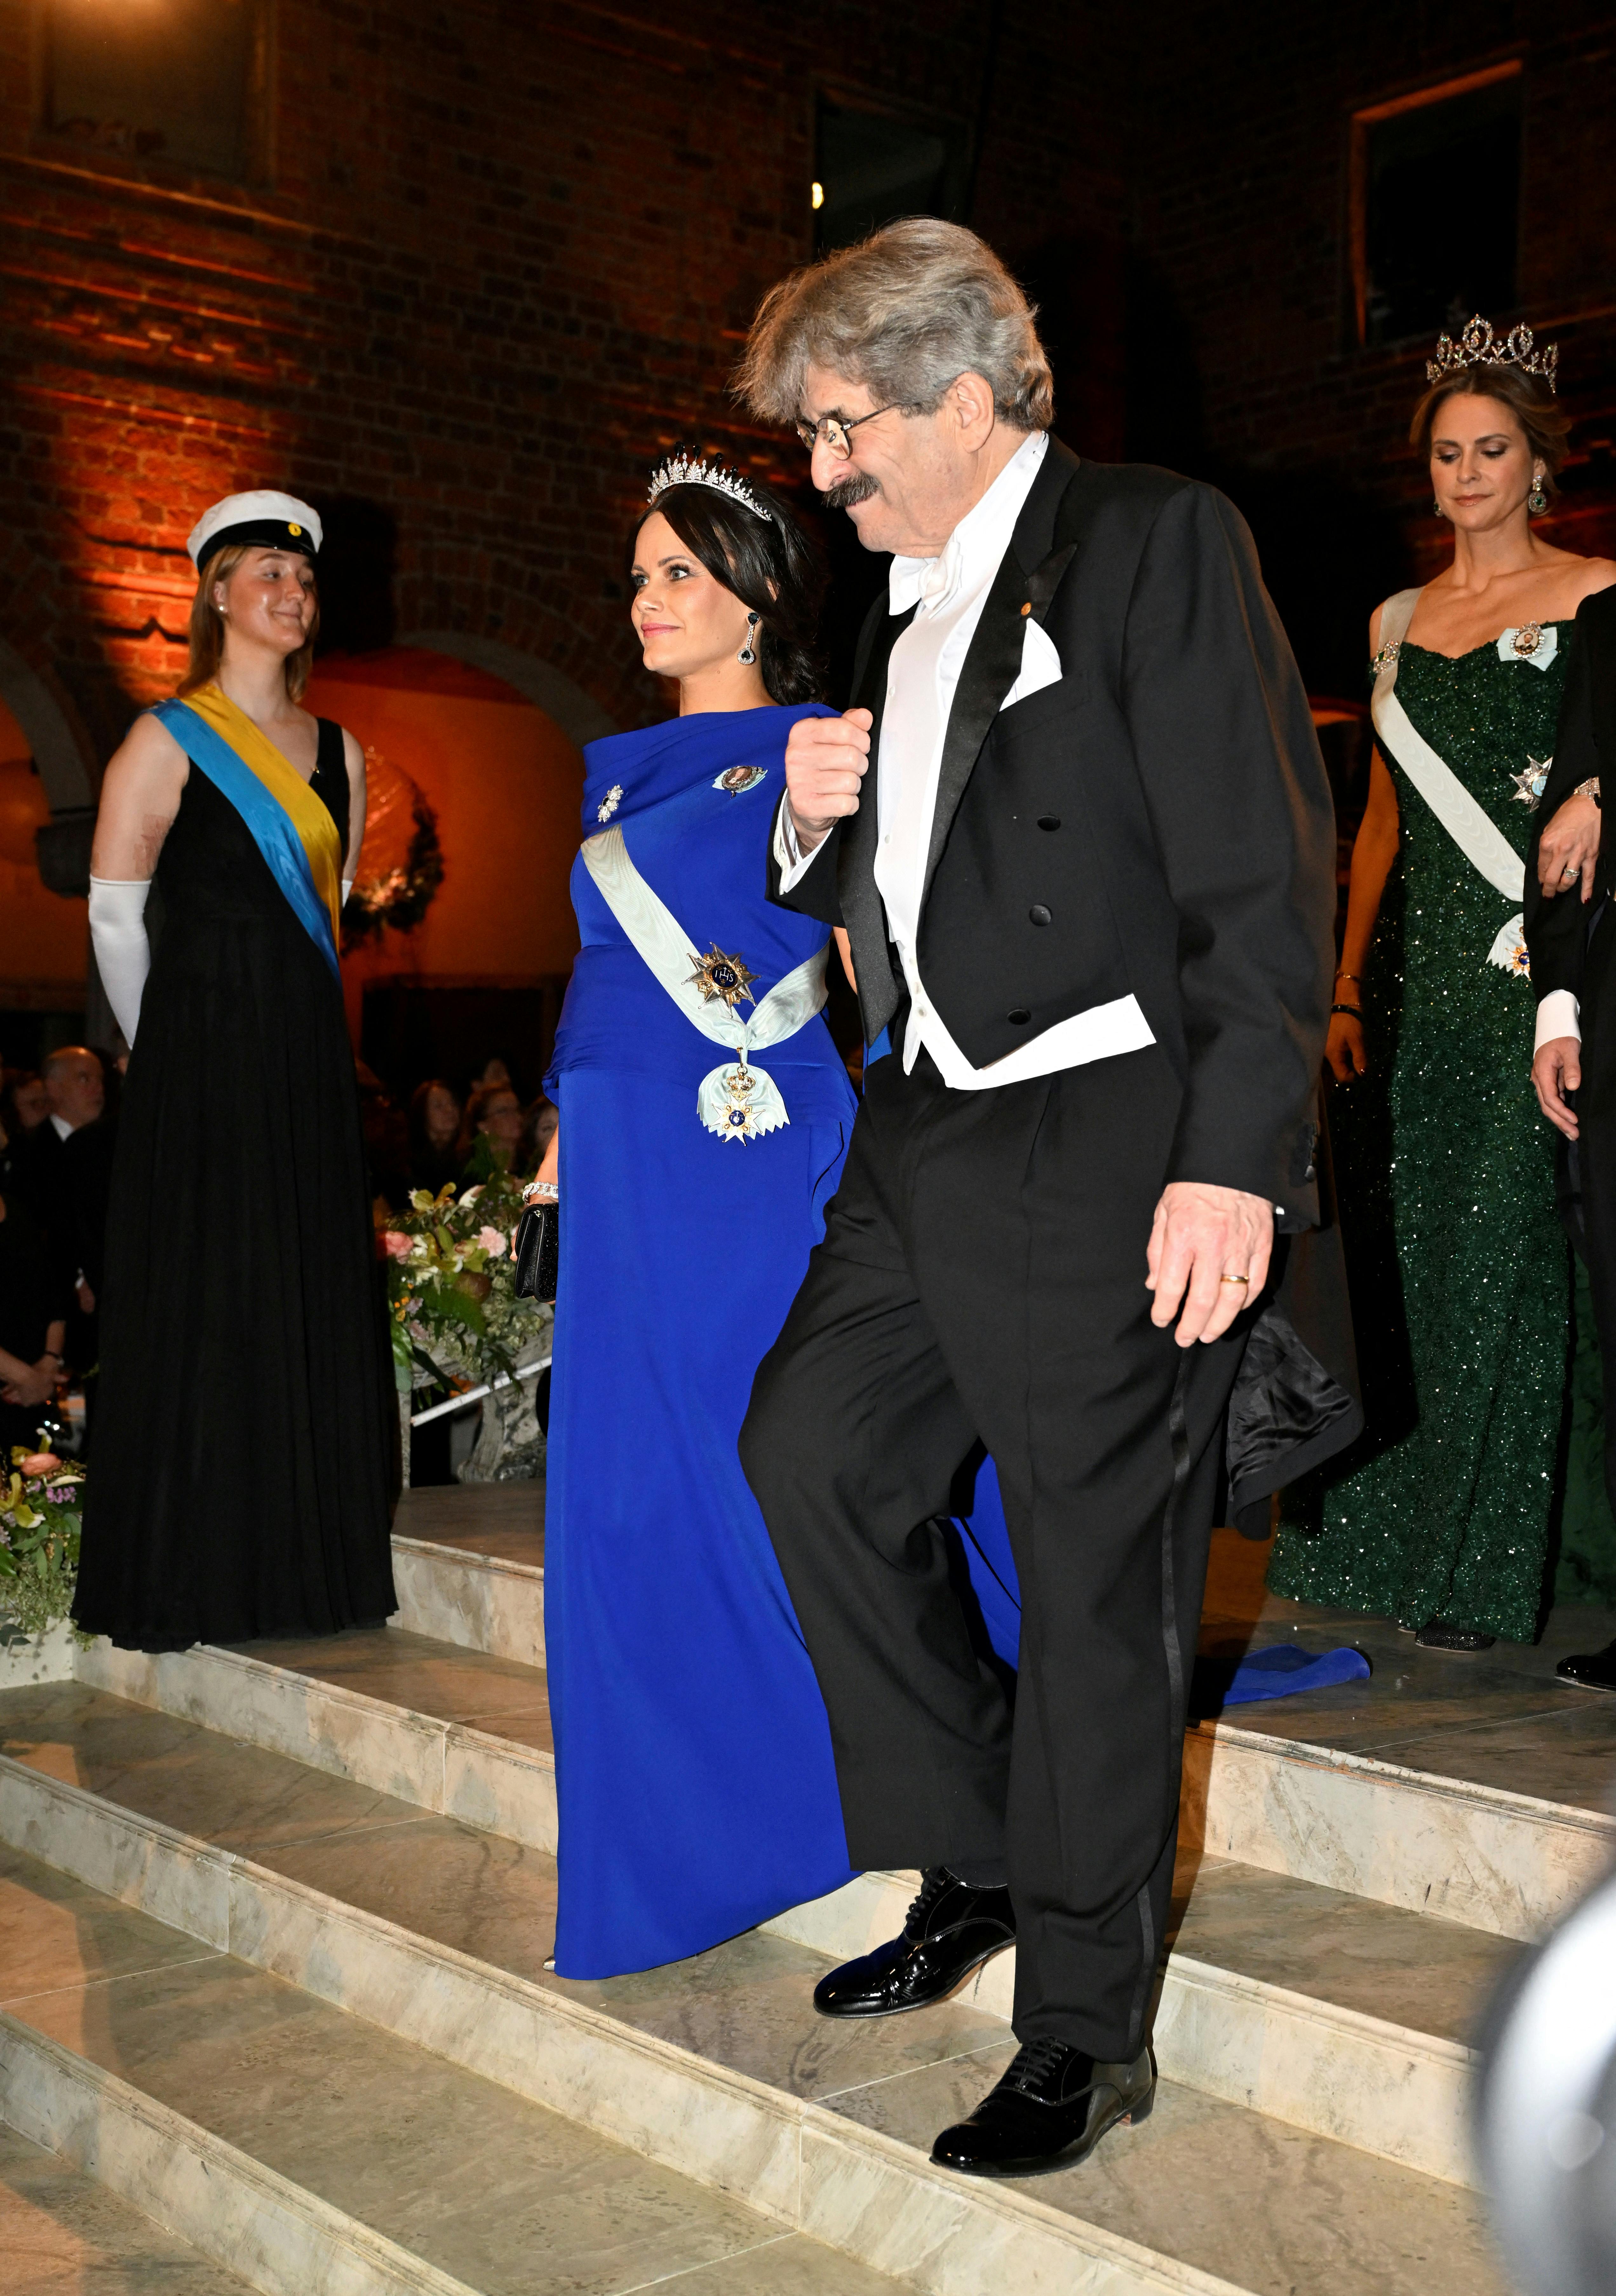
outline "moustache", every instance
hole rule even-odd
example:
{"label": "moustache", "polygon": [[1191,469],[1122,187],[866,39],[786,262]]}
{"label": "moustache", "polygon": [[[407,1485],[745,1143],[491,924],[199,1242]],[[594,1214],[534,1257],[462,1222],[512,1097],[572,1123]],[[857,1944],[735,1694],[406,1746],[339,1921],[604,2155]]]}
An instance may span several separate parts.
{"label": "moustache", "polygon": [[833,510],[844,510],[874,496],[880,491],[877,483],[869,473],[859,472],[838,480],[825,491],[822,498],[825,507]]}

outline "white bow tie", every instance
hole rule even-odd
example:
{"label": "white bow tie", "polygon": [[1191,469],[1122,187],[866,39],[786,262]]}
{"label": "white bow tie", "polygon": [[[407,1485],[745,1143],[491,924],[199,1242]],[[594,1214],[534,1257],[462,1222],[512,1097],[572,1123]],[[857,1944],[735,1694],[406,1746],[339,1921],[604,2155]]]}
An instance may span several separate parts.
{"label": "white bow tie", "polygon": [[934,611],[946,604],[958,586],[960,554],[951,541],[939,556],[929,559],[894,557],[889,574],[889,611],[896,615],[913,606]]}

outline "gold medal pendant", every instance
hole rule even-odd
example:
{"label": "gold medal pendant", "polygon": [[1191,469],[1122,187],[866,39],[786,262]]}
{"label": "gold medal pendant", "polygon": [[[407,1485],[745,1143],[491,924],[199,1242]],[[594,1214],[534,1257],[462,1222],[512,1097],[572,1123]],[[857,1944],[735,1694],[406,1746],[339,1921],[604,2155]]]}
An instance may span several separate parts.
{"label": "gold medal pendant", "polygon": [[721,1138],[744,1144],[788,1124],[789,1119],[778,1087],[766,1071],[751,1064],[743,1051],[731,1065],[713,1070],[703,1080],[698,1092],[698,1115],[703,1124]]}

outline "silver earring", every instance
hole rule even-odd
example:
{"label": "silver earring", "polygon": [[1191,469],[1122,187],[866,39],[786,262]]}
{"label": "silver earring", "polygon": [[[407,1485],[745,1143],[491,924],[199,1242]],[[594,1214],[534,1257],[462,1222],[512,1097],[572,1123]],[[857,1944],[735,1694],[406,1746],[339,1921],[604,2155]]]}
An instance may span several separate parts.
{"label": "silver earring", "polygon": [[753,636],[761,618],[757,611],[749,611],[747,636],[737,658],[739,663],[745,666],[752,666],[757,659],[753,644]]}
{"label": "silver earring", "polygon": [[1444,514],[1440,498],[1433,497],[1433,513],[1441,518]]}
{"label": "silver earring", "polygon": [[1534,474],[1532,488],[1528,498],[1528,508],[1532,514],[1542,514],[1548,506],[1547,495],[1544,490],[1542,474]]}

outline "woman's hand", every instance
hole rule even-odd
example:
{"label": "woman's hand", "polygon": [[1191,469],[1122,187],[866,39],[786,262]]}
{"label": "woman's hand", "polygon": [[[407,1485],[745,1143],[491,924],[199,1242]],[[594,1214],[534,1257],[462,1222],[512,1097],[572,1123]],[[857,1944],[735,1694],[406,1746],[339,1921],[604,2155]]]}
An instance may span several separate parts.
{"label": "woman's hand", "polygon": [[1579,878],[1583,903],[1591,900],[1601,839],[1602,812],[1593,798],[1572,796],[1560,806],[1541,834],[1538,867],[1540,888],[1547,898],[1570,890]]}
{"label": "woman's hand", "polygon": [[[53,1399],[61,1372],[60,1363],[53,1357],[43,1357],[34,1365],[20,1365],[20,1375],[14,1375],[0,1391],[0,1398],[8,1404],[21,1406],[32,1406]],[[16,1359],[6,1357],[8,1365]]]}
{"label": "woman's hand", "polygon": [[1368,1066],[1362,1021],[1359,1016],[1335,1013],[1330,1017],[1326,1048],[1326,1060],[1337,1082],[1345,1084],[1366,1073]]}

